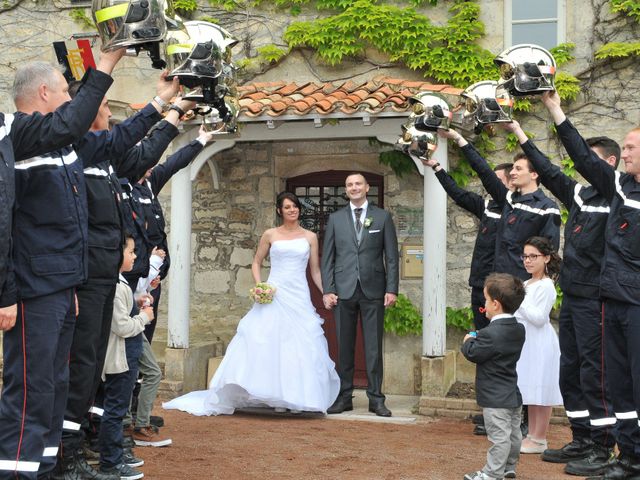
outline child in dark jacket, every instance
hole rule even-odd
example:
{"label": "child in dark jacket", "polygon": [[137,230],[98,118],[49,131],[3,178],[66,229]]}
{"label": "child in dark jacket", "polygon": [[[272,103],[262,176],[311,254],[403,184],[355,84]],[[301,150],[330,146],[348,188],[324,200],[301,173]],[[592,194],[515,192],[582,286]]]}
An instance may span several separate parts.
{"label": "child in dark jacket", "polygon": [[487,453],[487,461],[482,470],[464,476],[464,480],[487,480],[507,478],[515,478],[515,471],[519,456],[522,437],[520,426],[521,420],[522,398],[517,385],[517,376],[516,365],[521,353],[525,338],[525,327],[518,323],[513,315],[519,307],[525,296],[525,290],[521,280],[509,274],[493,273],[486,278],[484,289],[486,316],[490,319],[490,325],[476,332],[478,336],[466,335],[461,349],[464,356],[470,361],[476,364],[476,393],[478,405],[482,407],[487,435],[491,445]]}

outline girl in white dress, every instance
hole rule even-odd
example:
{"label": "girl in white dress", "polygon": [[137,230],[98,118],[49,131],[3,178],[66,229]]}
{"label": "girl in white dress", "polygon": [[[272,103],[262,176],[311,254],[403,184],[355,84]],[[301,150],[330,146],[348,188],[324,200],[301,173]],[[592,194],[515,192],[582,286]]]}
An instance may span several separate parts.
{"label": "girl in white dress", "polygon": [[317,235],[299,226],[300,200],[291,192],[281,192],[276,201],[277,214],[282,218],[282,225],[268,230],[262,235],[252,266],[253,277],[256,283],[260,282],[262,262],[270,254],[271,268],[268,283],[276,288],[272,303],[256,304],[240,321],[236,333],[206,391],[193,392],[163,404],[164,409],[178,409],[197,415],[233,414],[235,408],[252,407],[272,407],[279,410],[326,412],[338,395],[340,383],[333,361],[329,357],[327,344],[322,327],[323,320],[316,312],[312,304],[305,270],[309,264],[313,283],[322,291],[321,275],[319,265]]}
{"label": "girl in white dress", "polygon": [[542,453],[547,447],[546,437],[553,405],[562,405],[562,399],[559,387],[559,371],[560,353],[558,337],[550,321],[550,312],[556,299],[554,280],[558,276],[561,260],[550,241],[544,237],[531,237],[525,244],[522,257],[525,269],[532,277],[525,282],[526,297],[515,315],[516,319],[525,326],[526,337],[520,359],[517,364],[518,386],[522,396],[523,404],[528,406],[528,421],[529,435],[522,441],[521,453]]}

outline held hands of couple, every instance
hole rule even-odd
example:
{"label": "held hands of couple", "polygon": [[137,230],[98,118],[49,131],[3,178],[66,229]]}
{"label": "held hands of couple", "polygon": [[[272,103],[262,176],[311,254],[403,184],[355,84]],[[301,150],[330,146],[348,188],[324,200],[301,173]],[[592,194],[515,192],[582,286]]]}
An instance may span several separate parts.
{"label": "held hands of couple", "polygon": [[337,305],[338,301],[338,296],[333,293],[323,294],[323,302],[325,309],[330,310]]}

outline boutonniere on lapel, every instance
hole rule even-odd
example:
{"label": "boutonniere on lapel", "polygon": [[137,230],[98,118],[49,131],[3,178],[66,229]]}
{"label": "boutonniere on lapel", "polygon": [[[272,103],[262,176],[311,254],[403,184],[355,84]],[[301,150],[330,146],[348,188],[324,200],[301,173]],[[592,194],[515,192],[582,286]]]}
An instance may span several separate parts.
{"label": "boutonniere on lapel", "polygon": [[364,219],[363,226],[366,230],[367,229],[371,226],[373,222],[373,218],[372,217],[368,217]]}

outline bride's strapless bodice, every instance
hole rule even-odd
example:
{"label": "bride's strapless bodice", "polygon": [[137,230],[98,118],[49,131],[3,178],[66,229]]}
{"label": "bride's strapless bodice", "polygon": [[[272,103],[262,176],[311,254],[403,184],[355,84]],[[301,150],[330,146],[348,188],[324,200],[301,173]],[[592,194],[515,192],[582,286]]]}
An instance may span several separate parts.
{"label": "bride's strapless bodice", "polygon": [[277,240],[273,242],[270,248],[270,273],[268,282],[273,283],[280,287],[287,285],[293,287],[301,288],[306,287],[307,283],[306,276],[306,268],[309,258],[310,250],[310,246],[306,238],[299,238],[290,240]]}

